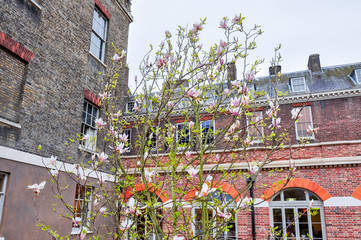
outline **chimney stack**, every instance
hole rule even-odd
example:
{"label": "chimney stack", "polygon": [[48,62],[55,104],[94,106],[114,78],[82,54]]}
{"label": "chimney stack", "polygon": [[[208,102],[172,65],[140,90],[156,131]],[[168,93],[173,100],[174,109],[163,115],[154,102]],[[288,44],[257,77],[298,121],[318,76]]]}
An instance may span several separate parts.
{"label": "chimney stack", "polygon": [[312,54],[309,56],[308,65],[308,70],[312,72],[312,73],[316,72],[320,72],[322,71],[321,68],[319,54]]}
{"label": "chimney stack", "polygon": [[227,78],[228,88],[231,88],[231,81],[233,81],[237,79],[237,71],[235,62],[231,62],[227,64]]}
{"label": "chimney stack", "polygon": [[277,75],[280,71],[281,73],[281,67],[280,65],[277,65],[269,67],[269,75]]}

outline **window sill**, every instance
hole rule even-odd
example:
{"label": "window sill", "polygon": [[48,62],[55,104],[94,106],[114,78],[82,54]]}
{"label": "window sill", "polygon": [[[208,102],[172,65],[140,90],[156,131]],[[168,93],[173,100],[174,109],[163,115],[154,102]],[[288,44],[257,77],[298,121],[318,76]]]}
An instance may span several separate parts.
{"label": "window sill", "polygon": [[86,148],[81,145],[79,145],[78,149],[92,154],[96,154],[96,151]]}
{"label": "window sill", "polygon": [[98,58],[89,51],[89,55],[91,56],[99,63],[105,68],[106,68],[108,67],[104,64],[106,63],[104,63]]}
{"label": "window sill", "polygon": [[[81,229],[79,228],[74,228],[73,226],[71,233],[69,234],[73,235],[77,235],[81,233]],[[92,234],[93,232],[89,230],[87,230],[87,234]]]}
{"label": "window sill", "polygon": [[[42,7],[34,0],[29,0],[32,4],[40,10],[42,10]],[[0,239],[1,240],[1,237]]]}
{"label": "window sill", "polygon": [[16,128],[21,129],[21,125],[18,123],[16,123],[14,122],[0,117],[0,123],[2,123]]}

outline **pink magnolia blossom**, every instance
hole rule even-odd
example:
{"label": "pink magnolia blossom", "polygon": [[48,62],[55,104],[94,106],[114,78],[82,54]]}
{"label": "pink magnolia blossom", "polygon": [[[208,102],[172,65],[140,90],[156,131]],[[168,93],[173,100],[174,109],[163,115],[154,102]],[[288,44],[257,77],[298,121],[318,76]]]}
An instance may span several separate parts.
{"label": "pink magnolia blossom", "polygon": [[87,232],[87,228],[83,226],[81,231],[80,238],[82,240],[84,240],[86,236]]}
{"label": "pink magnolia blossom", "polygon": [[237,203],[237,208],[243,208],[248,206],[253,200],[250,198],[246,197],[244,198]]}
{"label": "pink magnolia blossom", "polygon": [[133,224],[133,220],[129,219],[125,219],[127,220],[123,220],[120,224],[119,227],[121,231],[125,231],[129,229],[130,229]]}
{"label": "pink magnolia blossom", "polygon": [[250,81],[250,82],[254,80],[255,78],[255,72],[253,71],[251,71],[248,76],[248,81]]}
{"label": "pink magnolia blossom", "polygon": [[102,118],[98,118],[100,119],[96,119],[95,122],[96,125],[98,129],[99,129],[103,128],[106,124],[107,123],[103,121]]}
{"label": "pink magnolia blossom", "polygon": [[232,81],[231,82],[232,87],[237,89],[240,88],[242,83],[240,81],[236,80]]}
{"label": "pink magnolia blossom", "polygon": [[73,217],[72,221],[74,226],[79,227],[79,226],[81,222],[81,218],[79,217],[74,217],[76,218]]}
{"label": "pink magnolia blossom", "polygon": [[189,128],[192,129],[193,128],[195,123],[192,121],[191,121],[187,124],[189,124]]}
{"label": "pink magnolia blossom", "polygon": [[245,145],[249,146],[247,145],[253,145],[253,141],[251,139],[248,138],[244,141]]}
{"label": "pink magnolia blossom", "polygon": [[87,134],[83,136],[83,140],[87,141],[88,140],[90,139],[90,135]]}
{"label": "pink magnolia blossom", "polygon": [[292,115],[292,119],[296,119],[302,115],[299,115],[300,111],[300,109],[293,108],[291,112]]}
{"label": "pink magnolia blossom", "polygon": [[102,215],[105,215],[107,212],[107,208],[105,207],[103,207],[99,209],[99,213]]}
{"label": "pink magnolia blossom", "polygon": [[133,108],[134,113],[135,112],[138,112],[140,110],[138,106],[137,105],[136,103]]}
{"label": "pink magnolia blossom", "polygon": [[232,98],[230,102],[230,106],[233,108],[239,107],[241,102],[241,99],[236,97],[235,97],[233,98]]}
{"label": "pink magnolia blossom", "polygon": [[59,172],[57,169],[52,169],[51,168],[50,173],[53,177],[57,177]]}
{"label": "pink magnolia blossom", "polygon": [[150,171],[147,169],[145,169],[145,177],[148,182],[151,182],[152,181],[152,177],[155,175],[155,171],[154,170]]}
{"label": "pink magnolia blossom", "polygon": [[44,181],[39,184],[28,185],[28,189],[32,189],[36,197],[39,195],[41,189],[44,189],[46,182],[47,181]]}
{"label": "pink magnolia blossom", "polygon": [[235,24],[239,24],[241,20],[241,17],[236,15],[232,20],[232,23]]}
{"label": "pink magnolia blossom", "polygon": [[218,217],[223,218],[227,221],[229,221],[231,219],[232,215],[231,213],[227,212],[222,212],[217,206],[217,216],[220,216]]}
{"label": "pink magnolia blossom", "polygon": [[226,19],[222,19],[219,24],[219,28],[226,29],[227,27]]}
{"label": "pink magnolia blossom", "polygon": [[212,182],[213,178],[213,176],[209,175],[208,175],[205,180],[205,182],[210,182],[208,183]]}
{"label": "pink magnolia blossom", "polygon": [[312,208],[314,204],[314,200],[312,199],[309,204],[309,208]]}
{"label": "pink magnolia blossom", "polygon": [[281,127],[280,122],[281,124],[281,118],[277,118],[276,120],[275,116],[273,119],[272,117],[272,125],[271,123],[270,127],[275,128],[280,128]]}
{"label": "pink magnolia blossom", "polygon": [[121,58],[116,52],[112,58],[114,61],[119,61]]}
{"label": "pink magnolia blossom", "polygon": [[116,133],[113,126],[110,126],[109,131],[110,136],[111,135],[115,135]]}
{"label": "pink magnolia blossom", "polygon": [[166,67],[167,63],[168,62],[164,59],[159,59],[157,62],[158,69],[159,68],[161,68]]}
{"label": "pink magnolia blossom", "polygon": [[293,159],[291,158],[289,162],[289,167],[293,174],[296,170],[296,167]]}
{"label": "pink magnolia blossom", "polygon": [[198,174],[199,170],[194,168],[195,167],[189,167],[187,170],[188,174],[193,178]]}
{"label": "pink magnolia blossom", "polygon": [[308,124],[307,134],[313,133],[317,134],[317,133],[319,129],[320,128],[314,128],[309,125]]}
{"label": "pink magnolia blossom", "polygon": [[98,153],[99,162],[100,161],[102,163],[104,163],[106,159],[107,160],[108,159],[108,155],[103,152],[99,155]]}
{"label": "pink magnolia blossom", "polygon": [[238,106],[237,108],[230,108],[228,109],[231,114],[235,116],[241,115],[242,113],[242,108],[241,110]]}
{"label": "pink magnolia blossom", "polygon": [[228,43],[222,40],[220,40],[220,42],[219,46],[222,48],[226,48],[228,44],[226,44]]}
{"label": "pink magnolia blossom", "polygon": [[191,88],[187,90],[186,93],[187,97],[188,97],[192,99],[199,99],[200,95],[201,97],[202,92],[201,90],[197,90],[193,88]]}
{"label": "pink magnolia blossom", "polygon": [[56,157],[52,156],[51,155],[50,160],[51,165],[55,166],[56,164],[57,157],[55,156]]}
{"label": "pink magnolia blossom", "polygon": [[244,106],[248,106],[246,105],[250,104],[251,101],[249,96],[247,95],[243,95],[242,98],[242,105]]}
{"label": "pink magnolia blossom", "polygon": [[196,31],[198,31],[202,30],[202,25],[198,23],[195,23],[193,26]]}
{"label": "pink magnolia blossom", "polygon": [[215,158],[216,162],[219,162],[220,160],[220,155],[218,154],[216,154]]}
{"label": "pink magnolia blossom", "polygon": [[191,152],[189,151],[188,151],[186,153],[185,151],[185,156],[188,160],[191,156]]}
{"label": "pink magnolia blossom", "polygon": [[120,141],[126,143],[128,140],[128,135],[125,133],[121,134],[119,136]]}
{"label": "pink magnolia blossom", "polygon": [[230,93],[229,89],[227,88],[228,89],[224,89],[224,94],[227,95]]}
{"label": "pink magnolia blossom", "polygon": [[125,148],[125,144],[124,143],[121,143],[117,144],[117,146],[115,150],[116,152],[121,154],[125,153],[128,149],[129,148]]}
{"label": "pink magnolia blossom", "polygon": [[175,105],[173,101],[169,101],[167,104],[168,108],[174,108]]}
{"label": "pink magnolia blossom", "polygon": [[259,170],[259,168],[257,164],[252,164],[249,166],[249,170],[251,174],[256,174]]}
{"label": "pink magnolia blossom", "polygon": [[208,196],[208,194],[213,192],[216,191],[216,188],[212,188],[210,189],[207,183],[203,183],[202,187],[201,192],[197,193],[199,192],[197,190],[196,195],[199,197],[204,197]]}
{"label": "pink magnolia blossom", "polygon": [[122,116],[122,112],[120,110],[115,114],[113,115],[118,119]]}
{"label": "pink magnolia blossom", "polygon": [[166,29],[165,34],[166,38],[170,38],[171,37],[171,33],[167,30]]}
{"label": "pink magnolia blossom", "polygon": [[104,94],[99,94],[99,95],[103,100],[108,98],[112,95],[107,92],[102,93]]}
{"label": "pink magnolia blossom", "polygon": [[243,82],[242,89],[242,93],[244,94],[248,93],[246,92],[248,91],[246,82]]}

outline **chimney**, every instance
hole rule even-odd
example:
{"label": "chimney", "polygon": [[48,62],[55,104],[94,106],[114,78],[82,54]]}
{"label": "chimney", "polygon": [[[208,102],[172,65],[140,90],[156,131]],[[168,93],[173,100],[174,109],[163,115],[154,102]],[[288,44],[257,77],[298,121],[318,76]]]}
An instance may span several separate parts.
{"label": "chimney", "polygon": [[228,88],[231,88],[231,86],[230,82],[236,80],[237,78],[237,71],[235,62],[231,62],[227,64],[227,78]]}
{"label": "chimney", "polygon": [[319,54],[312,54],[309,56],[308,65],[308,70],[312,72],[312,73],[315,72],[320,72],[322,71],[321,68]]}
{"label": "chimney", "polygon": [[277,65],[269,67],[269,73],[270,77],[271,75],[275,75],[279,73],[280,71],[281,73],[281,67],[280,65]]}

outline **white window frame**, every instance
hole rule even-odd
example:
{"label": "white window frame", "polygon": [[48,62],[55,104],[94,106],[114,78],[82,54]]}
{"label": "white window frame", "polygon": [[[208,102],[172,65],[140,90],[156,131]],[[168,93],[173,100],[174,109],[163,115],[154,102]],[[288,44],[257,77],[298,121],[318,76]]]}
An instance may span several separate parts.
{"label": "white window frame", "polygon": [[[92,25],[92,30],[91,34],[90,47],[89,52],[95,57],[102,62],[104,62],[105,54],[106,42],[107,34],[107,30],[109,19],[103,14],[101,10],[96,7],[95,7],[93,12]],[[98,34],[95,29],[94,22],[94,21],[97,22],[95,18],[96,18],[96,14],[102,18],[103,18],[105,23],[103,29],[103,37]],[[92,41],[93,35],[96,39],[100,40],[100,48]],[[92,51],[92,45],[99,49],[99,53],[97,54],[98,53]]]}
{"label": "white window frame", "polygon": [[128,137],[128,146],[126,146],[127,150],[127,152],[130,152],[131,150],[131,143],[132,129],[130,128],[125,128],[127,129],[123,129],[123,134],[125,133]]}
{"label": "white window frame", "polygon": [[8,177],[8,174],[1,172],[0,173],[0,174],[3,178],[2,186],[0,186],[0,227],[1,225],[2,218],[4,203],[5,201],[6,189]]}
{"label": "white window frame", "polygon": [[[188,128],[188,140],[187,144],[189,147],[191,140],[191,130],[189,126],[189,125],[188,121],[187,123],[177,123],[176,126],[176,144],[179,145],[182,143],[178,140],[181,140],[178,138],[182,137],[179,132],[179,128],[178,126],[182,125],[186,125]],[[180,150],[182,150],[186,147],[183,147],[179,146],[178,149]]]}
{"label": "white window frame", "polygon": [[312,111],[311,106],[305,106],[301,107],[297,107],[293,108],[296,109],[298,113],[300,111],[299,115],[298,116],[298,120],[295,124],[296,140],[307,139],[314,140],[315,138],[315,136],[313,132],[312,131],[312,135],[308,136],[299,136],[298,131],[299,125],[302,123],[308,123],[306,122],[300,122],[301,119],[302,121],[304,111],[309,111],[310,120],[309,124],[306,124],[306,132],[307,130],[309,125],[313,130],[313,126]]}
{"label": "white window frame", "polygon": [[[199,202],[198,204],[194,204],[192,207],[192,214],[193,218],[192,223],[192,229],[194,234],[196,234],[196,210],[202,208],[199,206]],[[234,221],[228,223],[234,223],[235,229],[235,234],[236,234],[235,238],[231,238],[229,239],[234,240],[238,239],[238,229],[237,218],[237,214],[235,211],[234,216]],[[234,199],[233,202],[227,205],[228,206],[224,208],[224,211],[228,211],[235,208],[235,205],[236,203]],[[212,210],[212,217],[216,216],[216,210],[212,208],[209,208],[209,210]],[[226,238],[221,238],[226,240],[228,239],[227,236],[229,231],[224,231],[223,237],[224,235],[225,237]],[[216,229],[214,229],[213,237],[214,236],[216,236]],[[228,202],[223,202],[226,200],[222,200],[224,206]],[[218,235],[218,239],[222,235]],[[225,194],[230,195],[227,193],[222,193]]]}
{"label": "white window frame", "polygon": [[[215,143],[215,120],[211,121],[213,120],[204,120],[206,121],[201,121],[200,124],[200,128],[202,136],[202,144],[206,146],[211,145]],[[206,136],[204,136],[203,129],[203,124],[207,124],[205,123],[210,122],[210,126],[212,127],[212,133],[213,131],[212,135],[208,135],[208,131],[207,133],[208,137]],[[209,143],[208,144],[208,139],[211,139],[211,142]]]}
{"label": "white window frame", "polygon": [[[297,217],[298,209],[302,208],[304,209],[309,207],[311,200],[310,202],[309,194],[311,193],[316,196],[320,200],[313,200],[313,204],[312,209],[319,209],[321,222],[322,234],[322,240],[327,240],[326,231],[325,217],[324,212],[323,203],[317,195],[308,190],[300,188],[288,188],[283,190],[279,193],[275,194],[275,196],[270,200],[269,207],[270,225],[273,229],[274,227],[273,209],[281,209],[282,219],[282,226],[283,226],[282,230],[286,230],[287,221],[285,211],[285,209],[293,209],[295,222],[294,223],[295,228],[296,240],[303,240],[309,238],[303,238],[300,233],[299,224],[299,218]],[[284,199],[284,192],[288,190],[293,190],[292,189],[305,190],[306,200],[302,200],[286,201]],[[312,225],[311,214],[307,213],[308,224],[309,228],[309,234],[313,235],[312,229]],[[281,239],[286,240],[291,238],[283,237],[274,238],[277,239]],[[274,199],[280,195],[280,200],[276,201]],[[282,231],[282,236],[284,236],[286,232]],[[277,229],[278,231],[282,229]]]}
{"label": "white window frame", "polygon": [[354,72],[355,70],[354,74],[356,82],[359,84],[361,83],[361,69],[355,69]]}
{"label": "white window frame", "polygon": [[[305,77],[294,77],[296,78],[291,78],[291,86],[292,92],[305,92],[307,90],[307,86]],[[303,80],[303,84],[297,84],[296,86],[301,86],[303,85],[303,89],[299,90],[295,90],[295,84],[294,81],[299,80],[303,79],[301,80]]]}
{"label": "white window frame", "polygon": [[[88,232],[89,232],[89,224],[88,219],[90,219],[91,215],[93,198],[93,194],[94,188],[91,186],[85,186],[78,184],[77,184],[75,189],[74,208],[75,210],[77,201],[80,202],[86,202],[87,206],[86,221],[84,221],[82,216],[84,213],[84,209],[80,209],[80,213],[79,211],[80,216],[81,220],[81,224],[77,227],[73,225],[71,234],[79,234],[81,230],[81,226],[82,226],[86,227]],[[82,199],[80,195],[80,191],[82,187],[85,190],[84,197],[86,197],[86,192],[90,192],[87,199]],[[79,216],[75,216],[76,214],[74,211],[74,217],[79,217]]]}
{"label": "white window frame", "polygon": [[[131,113],[135,112],[134,109],[135,105],[136,107],[136,102],[134,101],[128,101],[126,104],[126,113]],[[129,106],[132,104],[132,107]]]}
{"label": "white window frame", "polygon": [[[143,203],[135,201],[133,197],[130,197],[127,202],[126,204],[129,208],[131,200],[131,199],[135,202],[136,202],[138,208],[140,209],[144,209],[145,205]],[[156,237],[158,236],[154,233],[150,232],[148,238],[145,240],[159,240],[163,238],[161,237]],[[146,235],[147,233],[147,229],[148,231],[146,224],[144,224],[145,226],[144,230],[145,230],[144,234]],[[163,203],[160,201],[158,201],[161,205],[161,207]],[[145,214],[145,218],[149,217],[147,216],[149,215]],[[134,224],[137,225],[137,223]],[[135,231],[137,231],[136,229]],[[158,200],[158,197],[157,198]]]}
{"label": "white window frame", "polygon": [[[255,143],[259,143],[263,141],[262,140],[264,136],[264,126],[259,126],[259,124],[250,125],[250,120],[251,119],[247,118],[247,130],[248,138],[253,140],[251,141]],[[250,135],[250,131],[248,131],[252,128],[254,128],[258,131],[256,132],[259,133],[258,130],[260,130],[261,134],[261,136],[259,137],[253,136],[253,139],[252,139],[252,135]],[[252,117],[250,118],[253,118],[255,113],[259,114],[260,112],[260,116],[258,116],[259,117],[262,119],[263,119],[263,112],[261,111],[253,111],[252,113]],[[255,121],[251,120],[253,121],[251,122],[257,122]],[[255,120],[257,120],[256,118]],[[257,115],[256,117],[257,118]]]}
{"label": "white window frame", "polygon": [[[83,104],[82,116],[81,135],[83,138],[86,134],[90,136],[90,138],[94,138],[94,142],[91,141],[91,139],[85,140],[81,140],[80,145],[81,145],[81,149],[88,150],[95,153],[96,149],[97,135],[97,130],[96,126],[95,121],[99,116],[99,111],[101,110],[97,106],[86,100],[85,100]],[[88,110],[89,108],[89,104],[92,108],[92,109],[96,109],[96,116],[93,116],[93,111],[95,110],[92,110],[92,113],[89,114]],[[90,124],[87,123],[87,116],[90,115]],[[84,109],[84,108],[86,104],[86,108],[84,112]],[[84,113],[85,115],[85,120],[84,117]]]}

